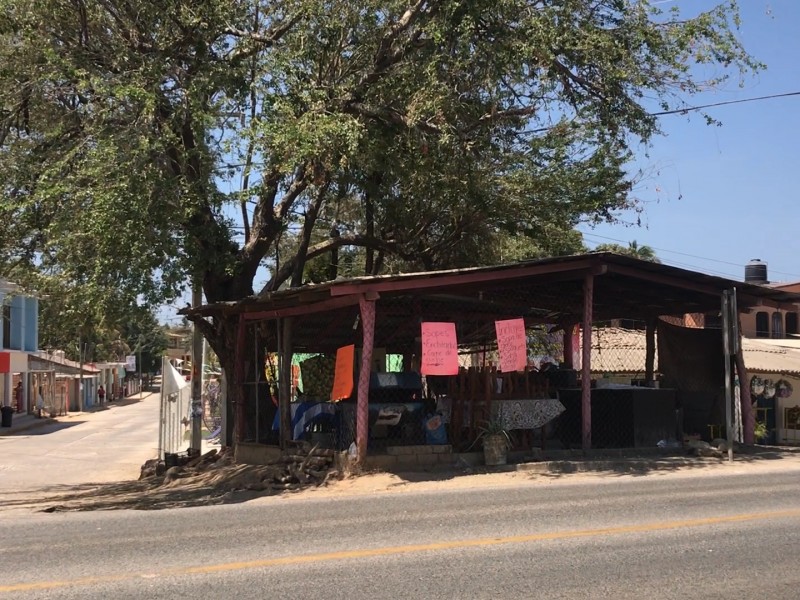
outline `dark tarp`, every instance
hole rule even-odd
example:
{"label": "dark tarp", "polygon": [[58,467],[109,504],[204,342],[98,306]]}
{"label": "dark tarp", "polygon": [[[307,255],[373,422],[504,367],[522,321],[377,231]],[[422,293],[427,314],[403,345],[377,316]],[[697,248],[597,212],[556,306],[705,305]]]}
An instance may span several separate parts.
{"label": "dark tarp", "polygon": [[709,436],[709,424],[723,424],[725,420],[724,387],[725,369],[721,329],[709,329],[686,328],[659,321],[657,335],[659,370],[662,374],[662,386],[675,389],[677,405],[683,412],[684,433]]}

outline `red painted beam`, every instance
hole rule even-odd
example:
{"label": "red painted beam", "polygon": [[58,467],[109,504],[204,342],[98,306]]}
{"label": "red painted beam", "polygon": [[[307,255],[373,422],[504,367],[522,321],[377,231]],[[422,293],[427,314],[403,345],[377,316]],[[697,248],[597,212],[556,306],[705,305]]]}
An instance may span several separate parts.
{"label": "red painted beam", "polygon": [[581,397],[582,429],[582,447],[585,452],[591,449],[591,350],[593,307],[594,277],[589,274],[585,276],[584,285],[583,309],[581,378],[582,392]]}
{"label": "red painted beam", "polygon": [[282,318],[296,316],[300,316],[342,308],[349,306],[353,306],[359,304],[359,297],[357,295],[327,299],[323,301],[308,305],[289,307],[281,309],[259,311],[248,313],[242,313],[244,319],[249,321]]}
{"label": "red painted beam", "polygon": [[414,277],[384,281],[372,281],[361,283],[334,285],[331,289],[331,296],[344,296],[354,294],[363,294],[424,289],[505,281],[552,273],[574,272],[577,279],[581,278],[586,270],[597,266],[596,259],[587,258],[576,262],[525,266],[500,270],[472,271]]}

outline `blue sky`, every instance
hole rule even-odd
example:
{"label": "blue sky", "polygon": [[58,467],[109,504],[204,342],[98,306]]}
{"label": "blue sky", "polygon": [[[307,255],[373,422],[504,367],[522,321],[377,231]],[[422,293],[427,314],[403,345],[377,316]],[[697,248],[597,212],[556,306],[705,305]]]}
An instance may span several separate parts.
{"label": "blue sky", "polygon": [[[654,138],[649,149],[641,148],[634,166],[649,173],[635,191],[646,207],[641,217],[642,227],[603,225],[595,228],[581,227],[587,247],[614,242],[625,244],[631,240],[654,247],[662,262],[742,280],[746,262],[757,257],[768,263],[770,281],[800,281],[800,205],[797,201],[800,179],[800,96],[743,103],[708,109],[709,114],[722,122],[722,127],[707,126],[701,114],[664,116],[660,124],[666,136]],[[740,38],[750,54],[767,65],[767,69],[745,80],[742,88],[734,79],[722,89],[703,93],[689,100],[689,104],[696,105],[800,91],[800,0],[740,0],[742,20]],[[664,9],[677,4],[688,15],[719,3],[706,0],[686,0],[660,3]],[[636,221],[636,215],[626,214],[622,220]]]}

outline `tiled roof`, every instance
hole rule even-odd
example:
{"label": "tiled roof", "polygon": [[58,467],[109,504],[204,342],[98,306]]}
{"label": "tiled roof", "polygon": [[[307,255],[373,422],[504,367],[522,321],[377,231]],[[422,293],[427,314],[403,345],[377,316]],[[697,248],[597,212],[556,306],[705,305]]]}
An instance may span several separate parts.
{"label": "tiled roof", "polygon": [[[616,373],[644,373],[645,367],[645,332],[614,327],[594,327],[592,331],[591,366],[593,372]],[[579,344],[578,349],[574,354],[574,360],[575,368],[580,368],[581,360],[582,335],[579,335]],[[657,350],[656,352],[656,370],[657,368]]]}
{"label": "tiled roof", "polygon": [[[645,373],[645,331],[610,328],[593,328],[592,339],[591,365],[593,372],[614,373]],[[744,337],[742,341],[745,365],[748,370],[766,373],[800,373],[800,348],[777,345],[778,341],[755,340]],[[575,367],[580,368],[580,351],[575,353]],[[658,371],[658,356],[656,348],[655,370]]]}

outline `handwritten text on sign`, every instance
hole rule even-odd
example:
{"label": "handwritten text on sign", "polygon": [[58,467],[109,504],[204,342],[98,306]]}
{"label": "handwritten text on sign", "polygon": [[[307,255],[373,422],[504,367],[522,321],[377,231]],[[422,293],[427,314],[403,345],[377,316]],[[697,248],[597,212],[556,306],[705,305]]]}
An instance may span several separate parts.
{"label": "handwritten text on sign", "polygon": [[495,323],[499,354],[500,356],[500,370],[503,372],[523,371],[527,363],[527,345],[524,321],[522,318],[515,319],[496,321]]}
{"label": "handwritten text on sign", "polygon": [[454,375],[458,373],[458,353],[455,323],[437,322],[423,322],[421,326],[422,354],[421,373],[425,375]]}
{"label": "handwritten text on sign", "polygon": [[335,365],[333,387],[331,395],[331,400],[336,401],[349,398],[352,393],[354,384],[353,370],[355,345],[348,345],[337,349]]}

